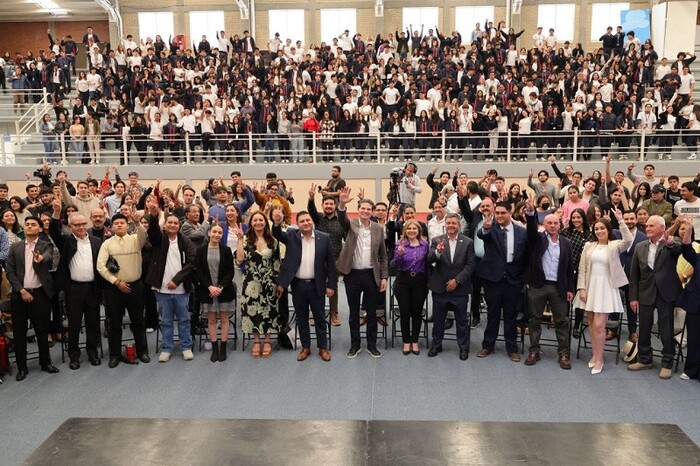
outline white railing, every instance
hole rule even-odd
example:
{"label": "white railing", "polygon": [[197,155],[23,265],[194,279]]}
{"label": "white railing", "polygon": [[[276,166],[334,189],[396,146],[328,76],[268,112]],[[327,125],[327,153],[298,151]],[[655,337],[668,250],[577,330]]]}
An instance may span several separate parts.
{"label": "white railing", "polygon": [[[146,136],[134,136],[117,134],[96,136],[89,140],[74,141],[67,135],[36,135],[20,146],[15,145],[10,153],[5,145],[0,144],[0,160],[3,165],[34,165],[41,160],[64,164],[87,163],[100,163],[128,165],[162,163],[197,164],[206,163],[301,163],[346,162],[386,163],[404,160],[446,162],[479,161],[492,162],[535,161],[554,155],[559,160],[585,161],[592,160],[599,161],[609,155],[614,158],[634,160],[657,157],[662,154],[678,159],[685,159],[690,150],[683,145],[688,135],[673,131],[672,143],[664,139],[665,133],[589,133],[576,130],[569,131],[541,131],[522,136],[513,131],[490,133],[453,133],[441,131],[424,135],[407,133],[369,135],[365,133],[335,133],[331,137],[318,133],[299,133],[295,135],[265,134],[219,135],[204,136],[186,133],[170,139],[166,134],[164,141],[155,141]],[[11,135],[11,141],[23,136]]]}
{"label": "white railing", "polygon": [[[0,104],[0,116],[13,116],[15,127],[15,142],[20,143],[25,140],[24,136],[39,132],[39,125],[44,114],[50,111],[53,117],[52,104],[49,101],[49,96],[45,88],[40,89],[24,90],[19,91],[15,90],[9,90],[8,95],[12,96],[12,101],[8,101]],[[18,104],[14,103],[14,96],[21,95],[27,102]],[[19,116],[15,119],[17,115],[19,110]],[[32,102],[37,98],[37,102]]]}

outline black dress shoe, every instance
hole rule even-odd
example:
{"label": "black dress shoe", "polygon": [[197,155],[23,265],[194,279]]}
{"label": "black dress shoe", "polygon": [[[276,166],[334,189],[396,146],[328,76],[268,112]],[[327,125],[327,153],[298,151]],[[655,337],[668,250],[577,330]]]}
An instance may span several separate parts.
{"label": "black dress shoe", "polygon": [[151,360],[148,354],[144,353],[140,355],[139,356],[139,360],[144,363],[149,363]]}
{"label": "black dress shoe", "polygon": [[468,350],[460,350],[459,357],[460,360],[465,361],[468,359],[469,355],[469,354]]}
{"label": "black dress shoe", "polygon": [[50,365],[45,366],[41,367],[41,371],[46,372],[50,374],[54,374],[59,372],[59,369],[54,366],[50,364]]}
{"label": "black dress shoe", "polygon": [[118,356],[110,356],[109,362],[108,365],[109,368],[114,368],[118,366],[120,362],[120,357]]}
{"label": "black dress shoe", "polygon": [[445,330],[451,329],[452,328],[454,324],[454,320],[452,319],[447,319],[444,326]]}
{"label": "black dress shoe", "polygon": [[412,350],[412,353],[415,355],[420,355],[420,350]]}
{"label": "black dress shoe", "polygon": [[71,361],[69,365],[70,370],[77,370],[80,368],[80,364],[79,361]]}
{"label": "black dress shoe", "polygon": [[442,347],[440,346],[431,346],[428,353],[428,357],[434,357],[438,355],[438,353],[442,352]]}
{"label": "black dress shoe", "polygon": [[101,361],[100,358],[96,357],[92,358],[90,358],[89,361],[90,362],[92,366],[97,366],[101,365]]}
{"label": "black dress shoe", "polygon": [[16,381],[23,381],[27,376],[27,370],[25,369],[19,369],[16,375]]}

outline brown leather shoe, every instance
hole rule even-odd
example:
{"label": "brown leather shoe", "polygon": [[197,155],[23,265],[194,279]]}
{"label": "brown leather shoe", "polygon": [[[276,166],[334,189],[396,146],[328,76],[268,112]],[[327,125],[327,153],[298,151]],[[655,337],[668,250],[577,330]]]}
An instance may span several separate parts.
{"label": "brown leather shoe", "polygon": [[508,353],[508,357],[509,357],[511,361],[518,362],[522,361],[521,360],[521,357],[519,353],[515,352],[513,353]]}
{"label": "brown leather shoe", "polygon": [[326,349],[319,349],[319,354],[322,360],[326,362],[330,361],[331,360],[331,356],[329,351]]}
{"label": "brown leather shoe", "polygon": [[360,326],[364,326],[366,324],[367,318],[365,317],[360,317],[359,322]]}
{"label": "brown leather shoe", "polygon": [[571,369],[571,363],[568,355],[561,355],[559,358],[559,364],[561,368],[567,370]]}
{"label": "brown leather shoe", "polygon": [[538,351],[529,354],[524,363],[526,365],[530,366],[535,365],[537,361],[541,360],[540,352]]}
{"label": "brown leather shoe", "polygon": [[384,327],[385,327],[388,325],[385,316],[379,316],[377,319],[378,324],[379,324]]}
{"label": "brown leather shoe", "polygon": [[297,358],[298,361],[303,361],[307,359],[311,353],[309,348],[302,348],[302,349],[298,355]]}
{"label": "brown leather shoe", "polygon": [[483,358],[486,357],[491,354],[492,354],[494,350],[492,349],[483,348],[475,355],[479,358]]}
{"label": "brown leather shoe", "polygon": [[337,313],[333,313],[335,314],[331,314],[331,325],[334,326],[340,326],[341,324],[341,322],[339,318]]}

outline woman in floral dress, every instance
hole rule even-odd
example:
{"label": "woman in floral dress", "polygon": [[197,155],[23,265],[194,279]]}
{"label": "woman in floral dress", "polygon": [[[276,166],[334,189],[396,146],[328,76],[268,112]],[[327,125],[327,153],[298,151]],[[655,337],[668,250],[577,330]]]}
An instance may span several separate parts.
{"label": "woman in floral dress", "polygon": [[[272,351],[269,332],[277,330],[278,324],[276,285],[275,280],[280,267],[280,255],[278,243],[272,236],[269,224],[263,213],[258,211],[251,215],[245,238],[239,228],[235,229],[239,239],[236,249],[236,260],[244,271],[241,307],[242,319],[242,332],[253,335],[252,358],[269,357]],[[261,346],[260,334],[264,335],[264,341]]]}

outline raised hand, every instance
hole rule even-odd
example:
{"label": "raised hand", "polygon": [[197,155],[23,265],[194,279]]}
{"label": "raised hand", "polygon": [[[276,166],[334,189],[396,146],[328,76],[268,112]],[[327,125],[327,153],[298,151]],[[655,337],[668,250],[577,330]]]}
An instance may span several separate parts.
{"label": "raised hand", "polygon": [[272,212],[272,219],[275,224],[281,224],[284,220],[284,214],[281,209],[274,209]]}
{"label": "raised hand", "polygon": [[62,210],[62,206],[61,197],[57,195],[52,202],[52,206],[54,214],[58,216],[60,216],[61,210]]}
{"label": "raised hand", "polygon": [[404,244],[403,240],[399,240],[398,244],[397,245],[397,253],[400,255],[398,256],[402,256],[404,252]]}
{"label": "raised hand", "polygon": [[314,183],[312,183],[310,188],[308,192],[309,194],[309,198],[313,200],[315,197],[315,196],[317,189],[317,185]]}
{"label": "raised hand", "polygon": [[618,223],[622,224],[623,222],[623,213],[621,209],[613,208],[613,213],[615,217],[618,221]]}
{"label": "raised hand", "polygon": [[489,215],[484,218],[482,226],[484,230],[488,230],[492,227],[493,217],[492,215]]}
{"label": "raised hand", "polygon": [[348,203],[353,199],[350,195],[351,191],[351,188],[346,186],[342,189],[341,189],[339,197],[339,204],[344,206]]}
{"label": "raised hand", "polygon": [[445,249],[445,244],[444,239],[440,239],[437,243],[436,248],[436,252],[438,253],[442,253]]}
{"label": "raised hand", "polygon": [[365,193],[364,188],[360,188],[358,191],[358,200],[362,200],[365,199]]}

